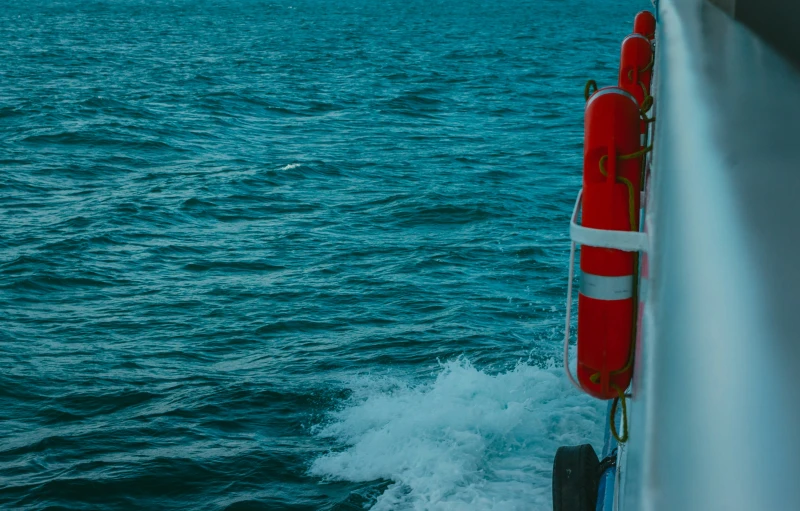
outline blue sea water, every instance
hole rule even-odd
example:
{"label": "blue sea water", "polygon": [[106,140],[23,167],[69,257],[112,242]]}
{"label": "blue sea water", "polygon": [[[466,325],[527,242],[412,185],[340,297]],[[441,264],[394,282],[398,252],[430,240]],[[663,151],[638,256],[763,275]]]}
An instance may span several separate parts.
{"label": "blue sea water", "polygon": [[557,446],[601,439],[603,406],[568,387],[558,365],[569,252],[566,226],[581,176],[583,82],[614,83],[620,42],[647,1],[537,0],[29,0],[0,6],[0,507],[19,510],[216,509],[538,510],[550,507],[550,465]]}

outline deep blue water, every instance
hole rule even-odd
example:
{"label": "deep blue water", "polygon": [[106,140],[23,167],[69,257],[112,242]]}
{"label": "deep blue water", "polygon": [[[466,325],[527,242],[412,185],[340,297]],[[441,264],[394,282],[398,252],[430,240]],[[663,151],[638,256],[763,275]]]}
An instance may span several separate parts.
{"label": "deep blue water", "polygon": [[550,509],[550,461],[558,445],[598,439],[603,407],[567,387],[558,365],[567,269],[567,223],[581,173],[583,83],[590,77],[605,85],[615,82],[619,43],[632,27],[633,14],[649,2],[573,0],[339,0],[157,0],[31,1],[0,4],[0,505],[10,509],[273,509]]}

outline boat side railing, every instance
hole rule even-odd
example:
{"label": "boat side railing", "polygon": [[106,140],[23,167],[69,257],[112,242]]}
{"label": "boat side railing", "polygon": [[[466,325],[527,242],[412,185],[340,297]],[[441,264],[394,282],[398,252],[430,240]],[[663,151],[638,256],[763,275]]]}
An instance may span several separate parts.
{"label": "boat side railing", "polygon": [[644,312],[643,338],[633,383],[633,400],[620,506],[621,510],[796,509],[800,500],[800,392],[796,388],[800,365],[800,154],[800,71],[757,35],[705,0],[660,0],[656,58],[656,118],[651,189],[648,206],[650,275],[649,296]]}

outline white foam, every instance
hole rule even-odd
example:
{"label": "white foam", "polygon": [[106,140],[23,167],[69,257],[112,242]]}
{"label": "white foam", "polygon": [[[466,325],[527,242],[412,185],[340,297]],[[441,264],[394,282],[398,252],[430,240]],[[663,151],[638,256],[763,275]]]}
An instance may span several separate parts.
{"label": "white foam", "polygon": [[362,377],[350,383],[354,394],[344,408],[332,414],[329,422],[314,429],[317,436],[334,438],[344,448],[339,452],[332,452],[315,460],[309,472],[327,479],[360,482],[387,479],[393,482],[374,504],[373,510],[551,510],[551,460],[558,446],[592,442],[598,450],[602,441],[602,426],[605,404],[581,394],[569,385],[561,368],[551,363],[545,368],[520,363],[514,370],[494,375],[476,369],[465,358],[442,364],[442,369],[433,383],[411,386],[392,378]]}
{"label": "white foam", "polygon": [[291,163],[293,164],[289,164],[281,168],[280,170],[291,170],[295,168],[301,167],[303,165],[300,163]]}

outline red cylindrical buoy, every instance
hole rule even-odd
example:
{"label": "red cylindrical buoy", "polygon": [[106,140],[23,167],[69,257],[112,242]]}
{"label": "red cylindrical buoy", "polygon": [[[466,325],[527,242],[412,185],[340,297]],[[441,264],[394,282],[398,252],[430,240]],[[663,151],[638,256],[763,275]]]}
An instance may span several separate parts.
{"label": "red cylindrical buoy", "polygon": [[634,25],[634,32],[643,35],[652,41],[655,37],[656,25],[656,20],[654,15],[649,11],[641,11],[635,16]]}
{"label": "red cylindrical buoy", "polygon": [[[583,245],[580,258],[581,280],[578,304],[578,378],[582,386],[589,394],[602,399],[614,398],[629,385],[633,368],[629,361],[633,331],[635,253]],[[640,150],[639,104],[631,94],[617,87],[605,87],[592,95],[586,105],[585,117],[582,225],[589,228],[625,231],[638,230],[639,201],[641,158],[625,157]]]}
{"label": "red cylindrical buoy", "polygon": [[622,41],[618,86],[634,96],[641,108],[646,97],[650,95],[653,63],[653,51],[651,43],[645,36],[638,34],[631,34]]}

